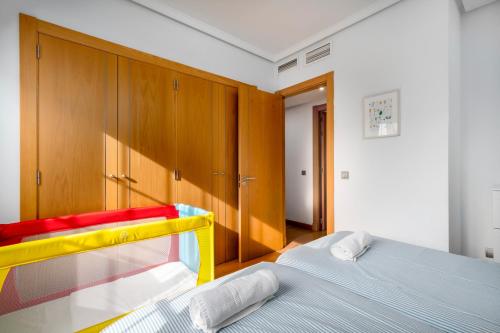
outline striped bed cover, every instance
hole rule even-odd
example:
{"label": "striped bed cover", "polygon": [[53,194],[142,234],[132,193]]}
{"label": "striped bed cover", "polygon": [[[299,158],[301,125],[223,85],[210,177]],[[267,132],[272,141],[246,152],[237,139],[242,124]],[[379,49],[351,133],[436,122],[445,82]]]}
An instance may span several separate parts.
{"label": "striped bed cover", "polygon": [[436,332],[437,330],[422,322],[411,318],[385,306],[376,303],[329,282],[312,276],[293,268],[271,263],[261,263],[201,286],[171,301],[162,301],[142,308],[121,319],[105,329],[103,333],[160,332],[201,332],[193,328],[188,312],[189,302],[192,296],[199,292],[208,288],[212,288],[236,277],[261,269],[270,269],[276,274],[280,282],[280,287],[275,297],[255,312],[235,323],[221,330],[221,332],[364,332]]}
{"label": "striped bed cover", "polygon": [[278,258],[277,263],[301,270],[326,281],[332,282],[374,302],[397,310],[401,313],[425,322],[441,330],[448,332],[500,332],[500,264],[469,258],[376,237],[369,250],[355,263],[338,260],[330,254],[329,249],[332,244],[346,236],[350,232],[338,232],[286,252]]}

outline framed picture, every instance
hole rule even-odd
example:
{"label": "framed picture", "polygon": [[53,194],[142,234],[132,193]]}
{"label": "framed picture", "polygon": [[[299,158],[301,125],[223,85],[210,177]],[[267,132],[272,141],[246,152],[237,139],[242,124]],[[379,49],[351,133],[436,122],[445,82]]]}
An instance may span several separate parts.
{"label": "framed picture", "polygon": [[400,114],[399,105],[400,94],[398,90],[388,92],[363,98],[363,107],[364,138],[376,138],[396,136],[400,135]]}

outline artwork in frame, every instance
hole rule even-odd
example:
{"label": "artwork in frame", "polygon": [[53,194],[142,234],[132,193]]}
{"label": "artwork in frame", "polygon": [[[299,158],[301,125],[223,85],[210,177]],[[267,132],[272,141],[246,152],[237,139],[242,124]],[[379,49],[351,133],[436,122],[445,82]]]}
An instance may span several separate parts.
{"label": "artwork in frame", "polygon": [[367,97],[364,98],[363,105],[364,138],[376,138],[396,136],[400,135],[400,118],[399,101],[400,97],[399,90],[392,91]]}

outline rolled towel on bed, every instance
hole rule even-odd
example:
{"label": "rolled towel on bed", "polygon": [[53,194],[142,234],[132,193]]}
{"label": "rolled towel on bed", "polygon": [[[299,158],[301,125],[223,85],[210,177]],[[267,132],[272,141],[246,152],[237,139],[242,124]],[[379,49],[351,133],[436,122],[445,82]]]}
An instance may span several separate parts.
{"label": "rolled towel on bed", "polygon": [[356,261],[360,256],[364,254],[370,245],[372,241],[370,234],[364,231],[357,231],[335,243],[330,247],[330,251],[332,255],[342,260],[351,261]]}
{"label": "rolled towel on bed", "polygon": [[279,287],[279,282],[277,276],[270,270],[264,269],[232,280],[212,289],[201,292],[193,297],[190,302],[189,310],[191,319],[196,329],[201,329],[205,332],[216,332],[220,329],[233,323],[253,312],[259,308],[276,293]]}

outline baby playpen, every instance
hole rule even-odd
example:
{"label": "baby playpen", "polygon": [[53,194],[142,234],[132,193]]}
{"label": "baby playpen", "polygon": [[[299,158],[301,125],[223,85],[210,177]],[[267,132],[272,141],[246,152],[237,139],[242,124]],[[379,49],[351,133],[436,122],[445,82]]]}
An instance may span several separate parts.
{"label": "baby playpen", "polygon": [[117,319],[134,310],[162,299],[172,299],[197,285],[214,280],[213,214],[197,208],[184,205],[128,209],[14,223],[0,226],[0,332],[97,332]]}

